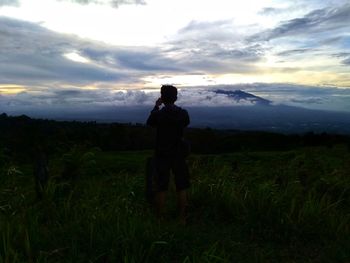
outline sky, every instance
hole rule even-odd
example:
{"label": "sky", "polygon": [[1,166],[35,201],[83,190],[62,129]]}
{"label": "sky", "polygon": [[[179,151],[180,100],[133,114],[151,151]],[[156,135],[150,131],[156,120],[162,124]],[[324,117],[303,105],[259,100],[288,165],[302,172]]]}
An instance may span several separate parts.
{"label": "sky", "polygon": [[0,105],[0,109],[16,109],[28,107],[74,107],[110,105],[121,106],[148,105],[153,103],[161,84],[175,84],[184,95],[179,96],[179,101],[186,105],[220,106],[232,103],[224,95],[213,92],[216,88],[241,89],[262,96],[275,102],[306,107],[345,111],[350,111],[350,0],[247,0],[243,1],[221,0],[59,0],[0,0]]}

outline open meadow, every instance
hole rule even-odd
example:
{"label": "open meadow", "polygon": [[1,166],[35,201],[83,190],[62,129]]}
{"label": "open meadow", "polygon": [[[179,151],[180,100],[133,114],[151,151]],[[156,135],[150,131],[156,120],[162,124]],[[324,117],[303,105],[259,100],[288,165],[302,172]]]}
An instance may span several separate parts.
{"label": "open meadow", "polygon": [[[191,173],[192,185],[189,195],[188,224],[182,227],[176,219],[176,205],[173,185],[169,192],[165,219],[161,223],[156,219],[145,198],[145,163],[147,158],[152,155],[152,151],[129,151],[109,152],[94,148],[87,149],[75,147],[63,154],[53,156],[49,161],[50,178],[42,199],[37,200],[32,165],[12,162],[5,154],[1,154],[0,199],[0,263],[26,262],[244,262],[350,262],[350,154],[346,145],[336,145],[328,147],[304,147],[293,150],[261,152],[245,151],[221,154],[192,154],[188,161]],[[61,177],[68,165],[70,173]]]}

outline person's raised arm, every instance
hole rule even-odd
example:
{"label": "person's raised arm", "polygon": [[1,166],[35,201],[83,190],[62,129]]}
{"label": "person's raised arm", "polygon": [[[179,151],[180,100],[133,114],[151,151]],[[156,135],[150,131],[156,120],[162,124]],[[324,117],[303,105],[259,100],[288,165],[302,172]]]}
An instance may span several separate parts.
{"label": "person's raised arm", "polygon": [[159,108],[161,105],[163,103],[161,98],[158,98],[153,109],[150,114],[150,115],[147,120],[146,124],[150,126],[154,127],[158,125],[157,113],[159,110]]}
{"label": "person's raised arm", "polygon": [[184,127],[186,127],[190,124],[190,120],[188,112],[185,110],[184,111]]}

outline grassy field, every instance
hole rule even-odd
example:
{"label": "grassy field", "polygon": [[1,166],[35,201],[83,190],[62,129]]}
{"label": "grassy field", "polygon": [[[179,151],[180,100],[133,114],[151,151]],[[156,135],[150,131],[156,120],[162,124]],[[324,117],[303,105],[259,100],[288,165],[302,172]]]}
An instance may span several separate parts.
{"label": "grassy field", "polygon": [[[190,199],[188,225],[184,227],[177,223],[174,189],[172,185],[169,193],[165,220],[159,224],[144,198],[144,168],[147,157],[151,156],[151,152],[102,152],[97,149],[85,150],[73,149],[70,153],[49,159],[50,179],[43,199],[37,201],[31,164],[18,164],[3,160],[0,181],[0,263],[19,262],[221,262],[350,262],[350,154],[345,146],[339,145],[331,148],[314,147],[284,152],[243,152],[219,155],[193,155],[188,159],[192,181],[192,186],[189,192]],[[75,163],[74,173],[67,180],[59,179],[68,161]]]}

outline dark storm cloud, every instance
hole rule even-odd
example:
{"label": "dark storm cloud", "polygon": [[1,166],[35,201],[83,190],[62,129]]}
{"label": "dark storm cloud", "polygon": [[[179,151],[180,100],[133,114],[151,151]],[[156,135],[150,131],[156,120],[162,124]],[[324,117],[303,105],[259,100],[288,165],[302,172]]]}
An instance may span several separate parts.
{"label": "dark storm cloud", "polygon": [[254,36],[250,39],[263,40],[269,40],[282,37],[300,35],[306,35],[314,33],[323,33],[329,31],[344,30],[344,28],[349,28],[350,20],[350,4],[345,4],[345,5],[332,8],[333,7],[329,7],[322,9],[315,10],[307,14],[303,17],[285,21],[275,28],[261,33]]}

